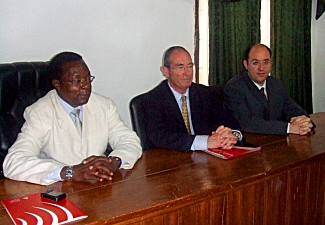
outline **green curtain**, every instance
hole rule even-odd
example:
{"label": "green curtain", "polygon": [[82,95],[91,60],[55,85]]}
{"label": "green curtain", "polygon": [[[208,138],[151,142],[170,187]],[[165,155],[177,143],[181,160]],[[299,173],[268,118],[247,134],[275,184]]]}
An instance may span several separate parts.
{"label": "green curtain", "polygon": [[261,5],[260,0],[242,0],[238,2],[227,2],[220,0],[209,0],[209,70],[209,85],[220,84],[224,84],[233,76],[243,70],[243,66],[242,62],[243,56],[243,51],[249,46],[260,41],[260,11]]}
{"label": "green curtain", "polygon": [[282,80],[286,86],[288,94],[301,106],[309,113],[312,113],[312,95],[311,72],[311,13],[312,1],[300,0],[271,0],[271,48],[273,52],[273,57],[272,75]]}

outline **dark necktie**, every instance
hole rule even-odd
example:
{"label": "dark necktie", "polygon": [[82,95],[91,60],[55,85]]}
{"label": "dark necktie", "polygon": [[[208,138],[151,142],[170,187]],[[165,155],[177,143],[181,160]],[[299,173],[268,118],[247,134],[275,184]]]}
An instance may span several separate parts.
{"label": "dark necktie", "polygon": [[[263,109],[263,116],[264,114],[263,119],[268,120],[269,120],[269,115],[268,110],[265,106]],[[264,91],[264,88],[261,88],[260,91],[261,93],[267,101],[268,101],[267,97]]]}
{"label": "dark necktie", "polygon": [[263,95],[266,100],[268,100],[268,99],[264,91],[264,87],[263,86],[260,90],[261,94]]}
{"label": "dark necktie", "polygon": [[182,116],[187,130],[188,134],[191,134],[190,125],[188,111],[186,97],[185,95],[182,95]]}
{"label": "dark necktie", "polygon": [[72,114],[75,116],[74,123],[80,136],[81,136],[82,130],[82,124],[79,117],[80,111],[80,109],[74,109],[71,111],[71,115]]}

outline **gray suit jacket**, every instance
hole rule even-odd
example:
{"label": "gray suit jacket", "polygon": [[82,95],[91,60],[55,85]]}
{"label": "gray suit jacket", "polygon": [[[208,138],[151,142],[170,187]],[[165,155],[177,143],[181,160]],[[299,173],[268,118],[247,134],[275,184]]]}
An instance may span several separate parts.
{"label": "gray suit jacket", "polygon": [[52,172],[56,169],[65,165],[71,165],[80,164],[82,160],[92,155],[100,156],[104,155],[108,142],[113,149],[110,155],[119,157],[129,163],[125,168],[132,168],[137,159],[141,156],[142,152],[139,137],[125,125],[117,112],[114,102],[110,99],[93,92],[87,104],[83,105],[83,115],[82,138],[78,133],[76,128],[72,120],[59,101],[55,90],[51,90],[48,94],[26,109],[24,113],[25,122],[19,135],[16,141],[9,150],[3,165],[5,176],[11,179],[41,184],[47,184],[54,183],[44,179],[46,175]]}
{"label": "gray suit jacket", "polygon": [[239,122],[242,130],[248,132],[270,134],[284,135],[287,134],[287,127],[291,117],[303,115],[308,116],[307,112],[291,99],[287,94],[283,83],[279,80],[273,77],[269,76],[266,82],[266,89],[268,97],[268,101],[264,98],[245,70],[242,73],[238,74],[227,82],[224,88],[225,100],[224,106]]}

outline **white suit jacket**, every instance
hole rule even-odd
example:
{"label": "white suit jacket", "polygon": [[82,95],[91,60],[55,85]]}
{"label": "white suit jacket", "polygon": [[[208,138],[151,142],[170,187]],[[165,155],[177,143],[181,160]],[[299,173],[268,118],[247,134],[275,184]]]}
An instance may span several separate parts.
{"label": "white suit jacket", "polygon": [[89,100],[87,104],[83,105],[83,115],[82,138],[78,133],[76,128],[72,120],[59,101],[56,90],[52,90],[45,96],[32,105],[26,108],[24,114],[25,122],[19,135],[16,141],[10,148],[3,164],[4,174],[7,177],[15,180],[26,181],[46,185],[54,182],[45,181],[45,176],[61,166],[79,164],[86,158],[92,155],[100,156],[104,155],[108,142],[114,150],[109,155],[119,157],[130,165],[123,166],[127,169],[131,169],[142,153],[142,150],[138,136],[124,124],[117,112],[115,104],[112,100],[96,93],[92,92]]}

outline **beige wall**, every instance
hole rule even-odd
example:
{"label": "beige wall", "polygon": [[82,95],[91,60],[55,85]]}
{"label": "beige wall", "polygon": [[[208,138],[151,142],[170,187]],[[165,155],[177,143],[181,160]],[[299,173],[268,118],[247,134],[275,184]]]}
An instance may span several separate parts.
{"label": "beige wall", "polygon": [[312,75],[313,97],[313,104],[314,112],[320,112],[325,111],[325,13],[317,20],[315,19],[316,11],[316,6],[317,0],[313,0],[312,23]]}
{"label": "beige wall", "polygon": [[0,63],[20,61],[48,60],[55,54],[64,50],[76,51],[82,55],[87,63],[92,73],[96,78],[93,84],[93,90],[111,98],[116,102],[119,111],[126,124],[130,126],[130,120],[128,106],[130,99],[134,96],[150,89],[160,82],[163,78],[159,70],[163,51],[172,45],[181,45],[185,47],[192,53],[194,48],[194,0],[62,0],[16,0],[12,1],[0,0]]}

